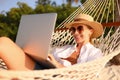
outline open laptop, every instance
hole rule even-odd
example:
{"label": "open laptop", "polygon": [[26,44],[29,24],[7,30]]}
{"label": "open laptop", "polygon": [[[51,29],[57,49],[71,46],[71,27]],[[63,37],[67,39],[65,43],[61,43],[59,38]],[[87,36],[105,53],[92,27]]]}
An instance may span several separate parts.
{"label": "open laptop", "polygon": [[[54,32],[55,22],[56,24],[57,13],[43,13],[45,14],[40,14],[24,15],[22,16],[21,19],[18,31],[16,38],[16,44],[18,44],[25,52],[27,54],[35,60],[43,64],[50,64],[48,63],[50,62],[46,61],[47,57],[47,54],[50,53],[50,46],[52,34]],[[50,66],[48,65],[47,65],[48,67]],[[50,65],[51,67],[51,64]]]}

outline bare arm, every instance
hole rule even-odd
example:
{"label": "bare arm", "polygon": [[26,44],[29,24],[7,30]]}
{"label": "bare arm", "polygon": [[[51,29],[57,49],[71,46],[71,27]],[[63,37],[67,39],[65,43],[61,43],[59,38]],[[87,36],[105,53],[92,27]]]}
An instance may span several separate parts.
{"label": "bare arm", "polygon": [[53,64],[56,65],[57,68],[59,68],[66,67],[57,61],[56,60],[52,54],[48,54],[48,57]]}

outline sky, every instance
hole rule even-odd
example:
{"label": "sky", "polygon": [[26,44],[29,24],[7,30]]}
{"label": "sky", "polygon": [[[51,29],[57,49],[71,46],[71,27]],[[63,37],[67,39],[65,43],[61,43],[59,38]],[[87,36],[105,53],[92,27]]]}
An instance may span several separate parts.
{"label": "sky", "polygon": [[[35,1],[38,1],[36,0],[0,0],[0,12],[4,10],[5,11],[9,11],[11,8],[16,7],[17,7],[17,2],[24,2],[33,8],[35,8],[35,4],[36,6]],[[56,2],[59,6],[62,2],[63,4],[63,0],[53,0],[51,1],[56,1]]]}
{"label": "sky", "polygon": [[[24,2],[33,8],[35,8],[35,1],[38,1],[36,0],[0,0],[0,12],[4,10],[5,11],[9,11],[11,8],[16,7],[17,7],[17,2]],[[57,4],[58,5],[62,4],[64,0],[52,0],[50,1],[55,1]]]}
{"label": "sky", "polygon": [[[10,10],[10,9],[14,7],[18,7],[17,4],[17,2],[24,2],[33,8],[35,8],[35,4],[36,6],[35,1],[38,1],[36,0],[0,0],[0,12],[5,11],[5,12]],[[57,4],[58,5],[62,4],[64,1],[64,4],[66,0],[52,0],[50,1],[55,1]]]}

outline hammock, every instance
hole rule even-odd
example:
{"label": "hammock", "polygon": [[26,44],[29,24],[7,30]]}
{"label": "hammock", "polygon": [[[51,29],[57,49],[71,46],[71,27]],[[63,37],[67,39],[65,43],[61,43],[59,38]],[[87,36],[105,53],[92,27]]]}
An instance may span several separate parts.
{"label": "hammock", "polygon": [[[63,46],[67,44],[71,44],[71,45],[75,44],[75,40],[74,42],[73,38],[69,32],[65,27],[64,24],[68,23],[73,21],[74,17],[76,17],[78,14],[83,13],[88,14],[94,17],[95,20],[103,24],[104,28],[104,32],[102,36],[96,39],[94,39],[92,40],[95,46],[101,49],[103,53],[104,57],[91,61],[84,63],[74,65],[66,68],[52,69],[41,70],[31,71],[15,71],[1,70],[0,73],[0,79],[5,80],[24,80],[28,79],[35,80],[64,80],[62,79],[69,80],[107,80],[111,79],[112,80],[116,80],[120,79],[119,74],[120,76],[120,69],[119,71],[120,66],[113,66],[115,65],[109,66],[108,63],[113,57],[118,55],[120,52],[120,22],[118,22],[117,17],[119,17],[120,13],[120,7],[118,4],[119,1],[117,0],[88,0],[82,5],[67,18],[58,26],[57,26],[53,35],[52,40],[51,48],[57,47],[59,46]],[[118,13],[115,13],[116,12]],[[112,17],[109,17],[110,16]],[[3,65],[4,67],[4,64]]]}

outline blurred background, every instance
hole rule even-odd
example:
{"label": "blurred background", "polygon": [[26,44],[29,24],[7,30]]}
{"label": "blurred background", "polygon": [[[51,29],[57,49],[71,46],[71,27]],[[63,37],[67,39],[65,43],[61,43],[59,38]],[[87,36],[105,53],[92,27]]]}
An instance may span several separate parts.
{"label": "blurred background", "polygon": [[82,6],[82,2],[83,3],[87,0],[1,0],[0,3],[0,37],[2,36],[6,36],[10,38],[14,41],[15,41],[17,32],[18,30],[20,20],[22,15],[25,14],[34,14],[47,13],[54,12],[58,13],[58,15],[56,25],[57,26],[64,20],[73,12],[80,6]]}

